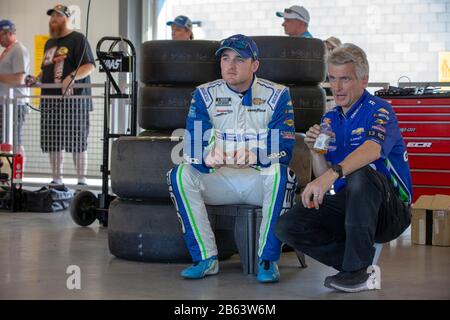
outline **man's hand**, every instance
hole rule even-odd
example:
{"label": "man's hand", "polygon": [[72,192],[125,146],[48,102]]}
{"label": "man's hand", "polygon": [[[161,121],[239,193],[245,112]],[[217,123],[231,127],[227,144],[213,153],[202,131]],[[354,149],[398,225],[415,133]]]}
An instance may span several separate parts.
{"label": "man's hand", "polygon": [[257,155],[253,152],[245,148],[242,148],[238,150],[237,151],[234,158],[235,158],[235,162],[238,166],[238,168],[246,168],[257,164]]}
{"label": "man's hand", "polygon": [[225,154],[220,150],[218,149],[214,149],[209,152],[205,159],[205,165],[209,167],[217,169],[225,165]]}
{"label": "man's hand", "polygon": [[32,76],[34,75],[27,75],[25,78],[25,85],[30,87],[31,86],[32,86],[39,83],[40,81],[41,80],[37,77]]}
{"label": "man's hand", "polygon": [[75,81],[72,81],[72,77],[70,73],[63,81],[62,84],[62,94],[68,96],[72,95],[73,93],[73,86]]}
{"label": "man's hand", "polygon": [[310,129],[306,132],[306,136],[304,140],[305,143],[311,151],[313,148],[315,142],[317,138],[320,133],[320,126],[317,124],[316,124],[309,128]]}
{"label": "man's hand", "polygon": [[319,209],[319,205],[321,205],[325,194],[331,187],[338,177],[338,174],[333,171],[334,170],[329,169],[323,174],[311,182],[307,185],[302,193],[301,198],[302,198],[302,202],[305,208],[310,208],[314,207],[315,209]]}

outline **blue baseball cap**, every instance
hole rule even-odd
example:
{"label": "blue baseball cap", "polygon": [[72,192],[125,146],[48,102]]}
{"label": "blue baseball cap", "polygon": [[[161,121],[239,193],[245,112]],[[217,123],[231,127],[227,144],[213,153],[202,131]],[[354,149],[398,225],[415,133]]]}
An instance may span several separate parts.
{"label": "blue baseball cap", "polygon": [[173,20],[175,21],[170,21],[166,23],[169,27],[170,26],[173,24],[174,24],[180,27],[186,28],[191,30],[192,28],[192,21],[187,17],[183,15],[179,15]]}
{"label": "blue baseball cap", "polygon": [[237,34],[225,39],[221,41],[219,49],[215,53],[216,56],[220,56],[223,50],[228,49],[235,51],[239,56],[245,59],[251,58],[254,60],[258,60],[259,56],[259,51],[257,46],[255,42],[251,38],[241,34]]}
{"label": "blue baseball cap", "polygon": [[9,20],[0,20],[0,31],[8,31],[15,32],[16,30],[16,28],[13,22]]}

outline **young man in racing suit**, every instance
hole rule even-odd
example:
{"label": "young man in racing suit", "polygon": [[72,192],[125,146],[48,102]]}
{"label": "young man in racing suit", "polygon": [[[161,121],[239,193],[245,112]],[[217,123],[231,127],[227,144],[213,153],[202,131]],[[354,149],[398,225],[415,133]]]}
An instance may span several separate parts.
{"label": "young man in racing suit", "polygon": [[279,216],[293,205],[296,182],[295,174],[288,167],[295,141],[294,117],[292,104],[288,88],[256,77],[255,73],[259,66],[257,46],[253,40],[243,35],[234,35],[222,41],[216,54],[220,59],[222,79],[199,86],[194,93],[186,125],[184,153],[184,163],[173,168],[168,174],[171,195],[181,219],[186,243],[195,264],[182,271],[183,278],[198,279],[218,273],[217,248],[213,231],[209,222],[205,205],[248,204],[262,206],[263,216],[259,234],[259,263],[257,280],[261,282],[275,282],[279,280],[279,272],[277,264],[281,250],[281,243],[274,234],[274,228]]}

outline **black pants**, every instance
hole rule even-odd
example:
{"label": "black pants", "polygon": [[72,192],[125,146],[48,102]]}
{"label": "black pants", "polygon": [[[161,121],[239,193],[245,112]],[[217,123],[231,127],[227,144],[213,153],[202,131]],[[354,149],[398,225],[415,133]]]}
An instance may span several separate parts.
{"label": "black pants", "polygon": [[375,251],[373,246],[375,242],[383,242],[392,240],[403,232],[410,223],[410,209],[395,194],[393,189],[384,175],[367,166],[354,172],[346,177],[347,183],[346,187],[335,195],[326,194],[323,202],[318,210],[305,208],[299,203],[279,218],[276,228],[276,235],[281,241],[323,263],[341,271],[353,271],[365,268],[372,264]]}

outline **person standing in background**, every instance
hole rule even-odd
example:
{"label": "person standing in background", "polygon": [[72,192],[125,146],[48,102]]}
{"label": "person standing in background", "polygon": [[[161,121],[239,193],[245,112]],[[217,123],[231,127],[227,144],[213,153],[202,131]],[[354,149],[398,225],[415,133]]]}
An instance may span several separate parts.
{"label": "person standing in background", "polygon": [[289,8],[284,9],[284,12],[276,12],[276,16],[284,18],[284,21],[282,25],[284,27],[285,33],[291,37],[295,37],[312,38],[312,34],[308,31],[308,27],[310,22],[310,17],[309,13],[305,7],[301,6],[294,5]]}
{"label": "person standing in background", "polygon": [[[10,87],[19,86],[24,84],[25,76],[30,72],[30,56],[26,47],[18,41],[16,34],[16,26],[11,20],[0,20],[0,44],[4,49],[0,57],[0,109],[3,117],[5,115],[4,104],[5,99],[9,96],[9,91]],[[24,99],[20,99],[18,105],[18,114],[17,139],[15,149],[19,151],[25,158],[23,143],[23,127],[26,113],[28,112],[27,106],[23,103]],[[23,88],[14,88],[14,96],[22,95],[24,96],[29,95],[29,89]],[[0,130],[0,136],[1,142],[5,142],[5,137],[3,137],[3,130]]]}
{"label": "person standing in background", "polygon": [[179,15],[172,21],[167,22],[167,26],[170,26],[172,31],[171,36],[172,34],[172,40],[193,40],[194,38],[192,30],[192,22],[188,17],[183,15]]}
{"label": "person standing in background", "polygon": [[[328,57],[333,51],[334,50],[338,48],[342,45],[341,41],[338,38],[334,37],[330,37],[323,41],[325,46],[326,51],[325,52],[325,57]],[[326,93],[326,111],[330,110],[330,109],[336,105],[334,100],[333,97],[329,83],[328,75],[327,75],[324,88]]]}
{"label": "person standing in background", "polygon": [[333,37],[330,37],[325,40],[324,41],[325,46],[329,55],[330,54],[334,51],[333,50],[341,46],[342,44],[340,40],[340,39],[337,38],[332,36]]}
{"label": "person standing in background", "polygon": [[[73,88],[74,83],[90,84],[90,75],[95,68],[95,60],[90,46],[86,38],[83,34],[68,28],[71,14],[67,6],[59,4],[46,12],[50,17],[49,28],[50,38],[45,45],[44,59],[41,68],[41,73],[38,78],[42,84],[49,84],[54,83],[61,84],[61,89],[42,89],[41,114],[41,147],[44,153],[49,153],[53,179],[51,184],[63,184],[62,170],[63,166],[63,151],[72,152],[79,185],[86,185],[87,163],[87,141],[89,133],[89,113],[92,109],[91,88]],[[88,98],[78,99],[64,99],[68,96],[82,96]],[[45,96],[64,96],[60,99],[46,99]],[[27,84],[32,84],[37,80],[35,79]]]}

